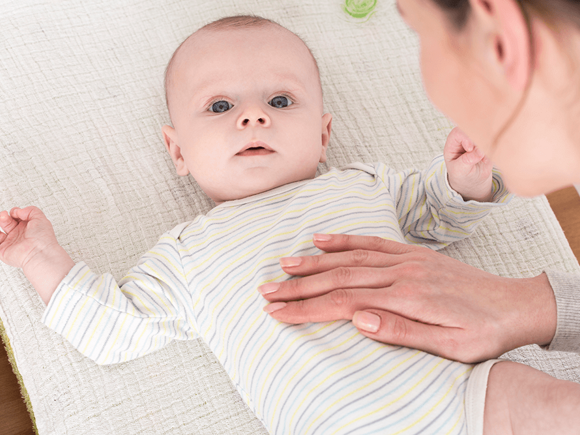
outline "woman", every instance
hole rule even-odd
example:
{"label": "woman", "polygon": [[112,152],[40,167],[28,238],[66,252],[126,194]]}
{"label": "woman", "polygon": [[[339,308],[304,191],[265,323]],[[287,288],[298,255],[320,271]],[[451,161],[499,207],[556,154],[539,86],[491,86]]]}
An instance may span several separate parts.
{"label": "woman", "polygon": [[[580,0],[397,0],[400,14],[420,38],[422,73],[426,90],[433,103],[456,123],[501,170],[510,190],[518,195],[531,196],[546,193],[580,181],[580,13]],[[281,264],[287,273],[305,277],[283,283],[277,291],[265,297],[270,301],[287,302],[271,316],[288,323],[351,319],[362,333],[375,340],[412,347],[464,362],[474,362],[496,357],[519,346],[536,343],[552,350],[580,352],[580,277],[551,270],[531,279],[512,279],[497,277],[430,250],[368,237],[336,235],[315,235],[315,244],[328,254],[312,257],[282,259]],[[515,433],[576,433],[579,427],[580,391],[579,385],[556,380],[547,375],[529,377],[512,363],[504,362],[492,366],[486,401],[485,433],[493,433],[494,425],[509,421]]]}

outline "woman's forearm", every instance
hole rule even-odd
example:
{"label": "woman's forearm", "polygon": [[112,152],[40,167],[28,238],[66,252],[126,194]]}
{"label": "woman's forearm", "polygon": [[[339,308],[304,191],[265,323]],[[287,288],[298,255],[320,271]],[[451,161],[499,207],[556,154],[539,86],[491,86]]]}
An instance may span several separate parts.
{"label": "woman's forearm", "polygon": [[580,433],[580,384],[568,381],[559,380],[549,375],[527,366],[507,361],[493,365],[489,377],[485,405],[483,435],[503,434],[508,435],[542,435],[551,434],[568,435]]}

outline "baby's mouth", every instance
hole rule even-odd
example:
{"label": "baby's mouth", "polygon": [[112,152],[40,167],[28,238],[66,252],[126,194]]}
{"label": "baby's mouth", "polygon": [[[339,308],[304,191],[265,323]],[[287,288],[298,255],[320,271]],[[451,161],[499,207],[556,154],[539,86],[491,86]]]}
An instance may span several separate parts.
{"label": "baby's mouth", "polygon": [[251,147],[237,154],[239,156],[249,156],[266,155],[271,154],[275,151],[264,149],[266,148],[260,147]]}
{"label": "baby's mouth", "polygon": [[267,155],[275,152],[266,144],[262,142],[258,141],[259,142],[252,142],[246,145],[241,151],[236,154],[238,156],[254,156]]}

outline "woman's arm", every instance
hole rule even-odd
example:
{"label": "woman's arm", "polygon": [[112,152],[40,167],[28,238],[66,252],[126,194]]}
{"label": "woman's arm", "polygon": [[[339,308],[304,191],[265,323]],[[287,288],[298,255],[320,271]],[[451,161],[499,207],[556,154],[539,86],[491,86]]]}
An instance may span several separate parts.
{"label": "woman's arm", "polygon": [[483,421],[483,435],[501,434],[512,435],[519,434],[534,435],[557,434],[580,434],[580,385],[574,382],[559,380],[547,374],[527,366],[508,361],[495,364],[491,369],[488,380]]}
{"label": "woman's arm", "polygon": [[[317,256],[280,259],[285,273],[303,277],[279,283],[268,284],[259,289],[269,302],[280,302],[267,307],[273,317],[287,323],[351,319],[363,334],[376,340],[415,348],[462,362],[476,362],[496,357],[514,348],[529,344],[548,345],[556,332],[557,310],[553,291],[545,274],[529,279],[501,278],[426,248],[408,245],[373,237],[340,235],[314,235],[315,245],[328,254]],[[373,325],[378,328],[372,333]]]}

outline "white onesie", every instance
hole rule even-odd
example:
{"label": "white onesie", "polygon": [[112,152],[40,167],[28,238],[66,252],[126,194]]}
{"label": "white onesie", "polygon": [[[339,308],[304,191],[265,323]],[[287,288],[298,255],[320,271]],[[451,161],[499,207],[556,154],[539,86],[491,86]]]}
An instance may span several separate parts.
{"label": "white onesie", "polygon": [[[510,200],[498,173],[494,171],[494,203],[466,202],[449,187],[443,159],[440,155],[425,172],[410,170],[397,172],[382,164],[354,164],[340,170],[334,169],[314,179],[292,183],[252,197],[220,204],[208,213],[169,231],[118,284],[110,274],[95,275],[82,261],[73,268],[54,293],[42,321],[69,341],[81,352],[101,365],[123,362],[157,350],[172,340],[203,338],[221,362],[244,400],[272,434],[466,434],[468,418],[482,419],[488,368],[476,380],[471,377],[473,365],[458,363],[413,349],[379,343],[362,336],[349,320],[293,325],[280,323],[262,311],[267,302],[255,289],[264,283],[291,279],[279,266],[280,257],[320,254],[312,242],[312,233],[341,233],[374,236],[436,249],[471,235],[480,220],[494,207]],[[469,383],[473,392],[465,399]]]}

